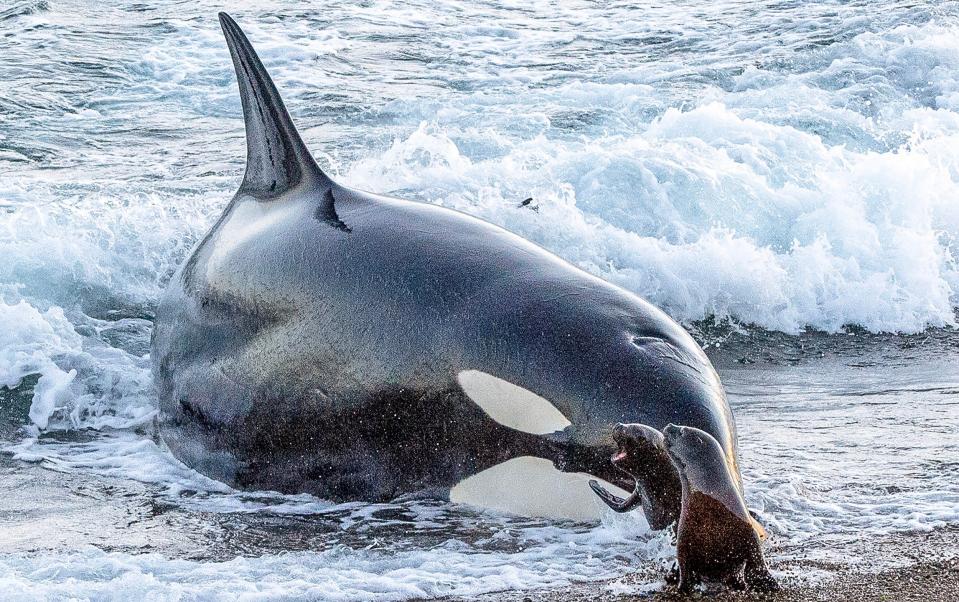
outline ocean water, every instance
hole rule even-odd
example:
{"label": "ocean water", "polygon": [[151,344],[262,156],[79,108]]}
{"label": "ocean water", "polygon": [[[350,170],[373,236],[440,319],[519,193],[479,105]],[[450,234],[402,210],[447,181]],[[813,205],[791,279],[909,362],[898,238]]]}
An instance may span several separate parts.
{"label": "ocean water", "polygon": [[[271,0],[229,10],[252,39],[319,163],[346,185],[456,208],[505,226],[573,262],[652,301],[690,328],[716,362],[737,417],[748,502],[759,510],[771,535],[768,554],[782,577],[817,579],[799,560],[880,566],[908,561],[863,552],[861,543],[959,526],[959,84],[959,2],[419,2],[307,3]],[[310,497],[234,491],[184,468],[165,451],[152,426],[156,408],[148,358],[152,314],[165,282],[236,191],[245,156],[242,119],[232,67],[215,15],[223,6],[204,0],[9,0],[0,7],[0,558],[0,591],[12,599],[252,599],[399,600],[557,587],[588,580],[614,590],[654,587],[673,552],[667,536],[650,532],[639,515],[607,516],[600,525],[519,518],[437,502],[333,505]]]}

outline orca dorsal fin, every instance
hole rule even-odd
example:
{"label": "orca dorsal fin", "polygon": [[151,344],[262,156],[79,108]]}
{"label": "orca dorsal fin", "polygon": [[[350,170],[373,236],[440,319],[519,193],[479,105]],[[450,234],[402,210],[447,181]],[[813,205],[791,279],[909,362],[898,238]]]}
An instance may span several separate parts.
{"label": "orca dorsal fin", "polygon": [[322,172],[303,142],[293,123],[273,82],[246,36],[230,16],[221,12],[219,18],[235,67],[244,115],[247,146],[247,161],[245,174],[239,191],[261,199],[275,198],[302,184],[329,188],[333,182]]}

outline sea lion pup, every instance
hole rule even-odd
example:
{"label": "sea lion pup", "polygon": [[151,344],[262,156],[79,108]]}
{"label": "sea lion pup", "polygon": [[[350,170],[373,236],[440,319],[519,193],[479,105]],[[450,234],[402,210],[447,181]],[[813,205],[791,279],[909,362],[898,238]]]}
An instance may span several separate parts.
{"label": "sea lion pup", "polygon": [[777,590],[779,586],[768,570],[762,551],[761,540],[765,538],[765,531],[751,516],[721,447],[711,435],[696,428],[670,424],[663,431],[665,449],[679,473],[682,486],[682,506],[677,529],[677,552],[680,591],[687,592],[703,580],[720,581],[734,588],[767,591]]}
{"label": "sea lion pup", "polygon": [[626,500],[610,493],[595,480],[589,482],[590,487],[608,506],[617,512],[627,512],[641,506],[651,529],[661,530],[673,525],[679,518],[680,511],[681,487],[678,475],[666,450],[663,434],[651,427],[640,424],[618,424],[614,428],[612,437],[620,449],[610,458],[614,466],[635,480],[634,490]]}
{"label": "sea lion pup", "polygon": [[662,432],[643,424],[619,424],[614,428],[613,437],[620,449],[610,458],[614,466],[637,480],[633,493],[626,500],[611,494],[595,481],[590,482],[593,491],[616,512],[627,512],[642,505],[650,526],[655,529],[663,529],[678,522],[676,528],[680,591],[688,591],[704,579],[720,581],[736,589],[748,588],[765,591],[779,589],[766,566],[761,547],[761,539],[765,538],[765,531],[752,517],[744,502],[738,472],[731,468],[720,445],[711,435],[693,427],[669,425]]}

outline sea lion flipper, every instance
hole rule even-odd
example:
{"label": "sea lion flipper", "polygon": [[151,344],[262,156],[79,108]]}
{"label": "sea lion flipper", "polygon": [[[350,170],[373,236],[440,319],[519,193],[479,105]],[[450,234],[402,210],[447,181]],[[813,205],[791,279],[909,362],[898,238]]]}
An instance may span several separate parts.
{"label": "sea lion flipper", "polygon": [[746,562],[743,574],[744,580],[747,587],[752,590],[764,592],[777,591],[781,589],[778,583],[772,575],[769,570],[759,545],[756,545],[748,556]]}
{"label": "sea lion flipper", "polygon": [[330,188],[331,181],[318,166],[299,135],[272,80],[246,36],[232,18],[225,13],[219,13],[219,19],[235,66],[244,115],[247,146],[247,165],[240,192],[262,199],[273,199],[302,184],[310,184],[322,188]]}
{"label": "sea lion flipper", "polygon": [[756,533],[760,540],[764,541],[767,539],[768,535],[762,523],[761,523],[759,514],[755,511],[748,508],[748,512],[751,526]]}
{"label": "sea lion flipper", "polygon": [[621,498],[609,492],[595,480],[589,480],[589,486],[604,503],[616,512],[623,513],[630,511],[642,504],[643,499],[638,484],[631,495],[625,499]]}

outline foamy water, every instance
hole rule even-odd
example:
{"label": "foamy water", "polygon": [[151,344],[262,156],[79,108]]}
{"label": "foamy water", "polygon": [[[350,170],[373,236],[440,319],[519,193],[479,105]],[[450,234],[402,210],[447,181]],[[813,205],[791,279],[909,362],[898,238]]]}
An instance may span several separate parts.
{"label": "foamy water", "polygon": [[[374,4],[273,2],[232,13],[253,40],[318,161],[346,185],[453,207],[503,225],[581,266],[645,297],[688,325],[709,316],[743,325],[755,338],[731,351],[713,349],[737,413],[749,502],[761,510],[773,537],[771,554],[839,557],[845,540],[942,528],[959,522],[956,313],[959,284],[959,3],[730,3],[639,5],[632,3],[378,3]],[[647,531],[640,516],[608,517],[601,526],[529,521],[425,502],[341,507],[308,497],[234,492],[181,466],[155,442],[149,341],[153,308],[166,280],[219,213],[237,186],[245,157],[242,121],[231,63],[210,2],[15,1],[0,12],[0,411],[30,424],[24,431],[0,429],[10,465],[0,480],[58,474],[67,484],[90,483],[103,499],[68,516],[59,504],[30,499],[38,514],[1,533],[0,587],[25,599],[134,597],[400,599],[560,586],[573,581],[611,579],[669,559],[669,541]],[[169,507],[171,542],[151,548],[115,545],[96,532],[45,548],[62,524],[103,520],[143,503]],[[850,347],[826,337],[826,358],[775,355],[801,339],[764,335],[758,328],[794,335],[809,327],[840,334],[850,323],[863,345]],[[254,543],[222,543],[232,520],[263,533]],[[308,544],[279,535],[289,528],[317,530]],[[881,340],[868,332],[920,333]],[[219,542],[216,555],[197,552],[211,541]]]}

